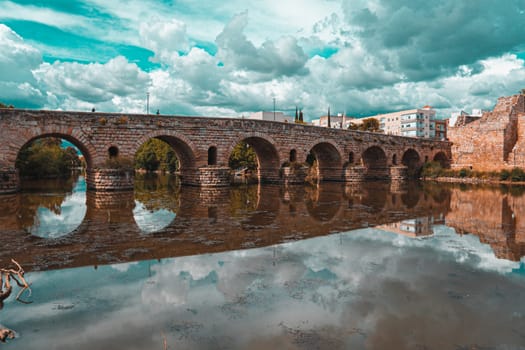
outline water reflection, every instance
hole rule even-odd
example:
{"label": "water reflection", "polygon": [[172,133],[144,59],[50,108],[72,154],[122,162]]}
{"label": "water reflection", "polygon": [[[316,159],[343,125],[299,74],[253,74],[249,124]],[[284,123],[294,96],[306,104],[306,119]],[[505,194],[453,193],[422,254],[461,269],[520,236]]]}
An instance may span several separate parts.
{"label": "water reflection", "polygon": [[[86,182],[84,176],[79,176],[73,184],[70,180],[61,180],[47,181],[45,185],[51,185],[48,192],[44,193],[25,193],[22,197],[20,205],[21,209],[19,216],[22,228],[27,232],[35,236],[46,238],[57,238],[68,234],[75,230],[82,222],[86,214]],[[31,185],[37,185],[39,181],[32,181]]]}
{"label": "water reflection", "polygon": [[525,275],[519,263],[502,262],[487,253],[487,246],[469,236],[462,237],[446,226],[436,226],[434,236],[424,240],[409,238],[371,228],[254,249],[105,266],[32,273],[34,304],[30,307],[12,305],[0,314],[23,335],[10,345],[17,349],[105,349],[114,348],[137,349],[162,349],[164,337],[169,348],[186,349],[264,349],[268,348],[391,349],[433,348],[442,349],[518,349],[522,348],[525,317],[520,307],[525,304]]}
{"label": "water reflection", "polygon": [[477,188],[466,186],[446,186],[429,183],[390,183],[374,182],[359,184],[326,183],[316,186],[245,185],[225,188],[203,188],[182,186],[176,177],[137,175],[135,192],[88,192],[84,204],[83,179],[70,184],[71,191],[58,191],[59,185],[53,185],[49,191],[27,192],[2,197],[0,204],[0,232],[11,244],[11,250],[0,250],[0,263],[15,257],[29,270],[116,263],[259,247],[366,227],[375,227],[411,237],[426,237],[435,235],[435,226],[446,224],[461,234],[471,234],[492,248],[497,257],[518,262],[525,253],[525,197],[520,193],[495,187]]}
{"label": "water reflection", "polygon": [[141,232],[146,233],[151,233],[159,231],[169,226],[175,219],[180,206],[179,195],[181,186],[178,177],[171,175],[161,176],[155,173],[151,174],[137,174],[135,188],[135,206],[133,210],[134,219]]}

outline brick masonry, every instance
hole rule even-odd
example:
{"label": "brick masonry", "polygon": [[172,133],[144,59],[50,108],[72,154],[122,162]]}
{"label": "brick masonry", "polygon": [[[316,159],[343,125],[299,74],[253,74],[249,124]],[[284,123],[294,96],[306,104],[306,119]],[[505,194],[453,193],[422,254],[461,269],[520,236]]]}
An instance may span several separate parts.
{"label": "brick masonry", "polygon": [[[80,149],[86,160],[88,168],[88,185],[90,189],[103,190],[123,190],[132,187],[133,179],[132,175],[120,172],[120,177],[108,168],[109,148],[117,148],[119,158],[132,159],[140,146],[150,138],[158,138],[170,144],[180,159],[182,180],[184,184],[203,186],[223,186],[227,183],[226,171],[229,157],[233,149],[242,140],[251,145],[258,155],[259,165],[259,179],[263,182],[283,182],[281,167],[289,162],[292,149],[298,162],[305,162],[309,151],[315,155],[319,164],[319,176],[321,180],[338,181],[348,181],[346,168],[357,166],[365,166],[364,177],[389,177],[389,167],[397,164],[397,160],[403,159],[406,152],[417,155],[418,160],[409,165],[420,167],[426,159],[450,159],[450,143],[446,142],[346,130],[323,128],[306,125],[243,119],[118,114],[0,109],[0,172],[7,175],[14,171],[18,152],[27,143],[44,136],[60,137],[73,143]],[[18,178],[0,176],[0,192],[12,192],[18,189]],[[216,162],[208,165],[208,152],[213,146],[216,151]]]}
{"label": "brick masonry", "polygon": [[449,139],[452,143],[452,166],[458,168],[470,168],[483,171],[495,171],[507,168],[518,167],[525,167],[525,95],[515,95],[513,96],[499,98],[493,111],[484,113],[480,119],[464,125],[449,128],[448,133]]}

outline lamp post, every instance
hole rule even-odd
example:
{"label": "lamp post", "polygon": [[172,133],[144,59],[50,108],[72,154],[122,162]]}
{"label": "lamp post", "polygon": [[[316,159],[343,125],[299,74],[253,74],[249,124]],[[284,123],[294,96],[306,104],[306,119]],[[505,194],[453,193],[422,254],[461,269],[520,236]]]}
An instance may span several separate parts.
{"label": "lamp post", "polygon": [[151,93],[147,92],[147,114],[149,114],[149,98],[150,94]]}
{"label": "lamp post", "polygon": [[275,122],[276,118],[275,110],[276,108],[276,100],[274,96],[273,98],[273,119]]}

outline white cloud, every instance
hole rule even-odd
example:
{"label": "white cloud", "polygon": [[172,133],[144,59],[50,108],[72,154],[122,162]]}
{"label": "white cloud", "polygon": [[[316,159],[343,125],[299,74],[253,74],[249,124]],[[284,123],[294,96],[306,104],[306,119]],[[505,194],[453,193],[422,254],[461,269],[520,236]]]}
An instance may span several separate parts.
{"label": "white cloud", "polygon": [[31,71],[39,66],[43,60],[40,51],[24,41],[21,37],[5,25],[0,24],[0,45],[2,48],[0,52],[0,101],[16,105],[30,101],[30,105],[35,106],[41,105],[45,100],[42,93],[36,86],[36,82],[32,75]]}
{"label": "white cloud", "polygon": [[141,99],[147,90],[150,79],[147,73],[143,72],[133,63],[129,63],[126,58],[119,56],[104,64],[95,63],[83,64],[72,62],[61,63],[57,61],[52,64],[44,63],[32,72],[40,83],[52,92],[56,96],[63,97],[64,101],[68,101],[68,107],[75,104],[75,99],[81,107],[85,107],[86,103],[90,104],[109,103],[114,97]]}
{"label": "white cloud", "polygon": [[142,44],[147,48],[151,49],[158,57],[162,62],[172,55],[176,55],[180,51],[186,51],[189,49],[189,45],[186,30],[186,25],[182,22],[175,19],[168,21],[162,21],[157,18],[152,18],[147,22],[143,22],[140,24],[139,33]]}

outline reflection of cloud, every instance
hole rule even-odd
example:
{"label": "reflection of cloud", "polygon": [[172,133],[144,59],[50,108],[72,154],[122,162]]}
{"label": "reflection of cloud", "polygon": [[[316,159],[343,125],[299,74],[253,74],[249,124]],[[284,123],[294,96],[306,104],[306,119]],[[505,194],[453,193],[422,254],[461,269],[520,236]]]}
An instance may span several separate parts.
{"label": "reflection of cloud", "polygon": [[[515,262],[497,258],[494,253],[490,245],[481,243],[478,236],[472,235],[457,235],[454,230],[446,226],[433,226],[435,236],[430,239],[413,239],[397,235],[390,241],[396,246],[408,249],[411,247],[429,247],[438,251],[447,253],[452,255],[457,262],[472,265],[477,268],[489,271],[495,271],[503,273],[508,273],[515,269],[519,268],[521,262]],[[379,238],[380,235],[373,236],[383,240],[386,237]]]}
{"label": "reflection of cloud", "polygon": [[83,177],[80,176],[72,191],[71,195],[67,196],[61,204],[59,214],[56,213],[44,207],[39,207],[36,214],[35,223],[28,231],[33,235],[45,238],[57,238],[68,234],[75,230],[82,222],[86,214],[87,209],[86,204],[86,183]]}
{"label": "reflection of cloud", "polygon": [[[472,344],[494,348],[503,342],[510,348],[517,348],[525,320],[515,307],[525,303],[524,278],[508,278],[509,267],[488,254],[489,248],[470,236],[459,236],[450,228],[438,226],[434,237],[422,240],[391,234],[375,229],[366,229],[256,249],[168,259],[160,263],[148,261],[114,267],[106,266],[37,273],[33,287],[35,305],[11,305],[2,316],[10,320],[24,320],[17,329],[26,329],[19,345],[25,349],[40,348],[75,349],[109,348],[116,343],[128,349],[155,348],[161,344],[160,331],[165,332],[169,345],[177,344],[177,348],[248,348],[261,339],[279,349],[288,345],[345,344],[344,348],[415,348],[418,343],[422,347],[454,348]],[[76,306],[68,311],[53,309],[54,304],[67,302]],[[39,328],[38,335],[29,330]]]}
{"label": "reflection of cloud", "polygon": [[110,267],[120,272],[126,272],[133,266],[137,265],[139,263],[137,262],[131,262],[127,263],[117,264],[110,265]]}
{"label": "reflection of cloud", "polygon": [[153,211],[148,210],[144,204],[138,201],[135,201],[135,206],[133,210],[133,213],[135,221],[140,230],[145,233],[152,233],[160,230],[168,226],[175,219],[176,215],[175,213],[166,209],[161,209]]}

